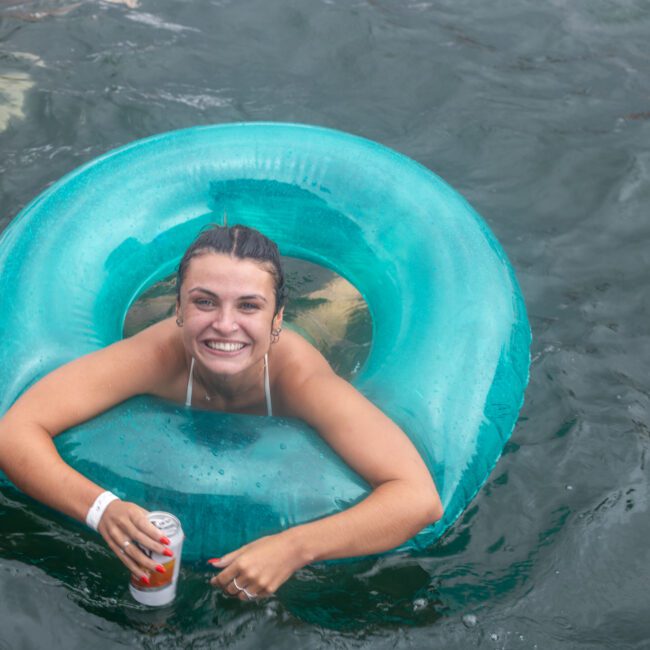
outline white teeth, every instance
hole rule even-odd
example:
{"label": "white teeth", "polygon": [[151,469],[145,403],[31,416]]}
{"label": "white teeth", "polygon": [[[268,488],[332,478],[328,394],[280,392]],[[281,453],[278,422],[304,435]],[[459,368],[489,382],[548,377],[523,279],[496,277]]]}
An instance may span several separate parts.
{"label": "white teeth", "polygon": [[224,342],[206,341],[206,345],[212,349],[220,351],[228,352],[232,352],[240,350],[244,347],[244,343],[232,343]]}

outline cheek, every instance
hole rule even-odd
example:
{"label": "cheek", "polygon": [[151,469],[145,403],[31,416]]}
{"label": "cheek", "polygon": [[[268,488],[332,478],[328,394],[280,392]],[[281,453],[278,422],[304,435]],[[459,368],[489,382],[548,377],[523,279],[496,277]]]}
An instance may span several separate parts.
{"label": "cheek", "polygon": [[185,311],[184,320],[184,329],[186,334],[196,333],[208,326],[211,321],[209,315],[194,308],[190,308]]}
{"label": "cheek", "polygon": [[262,317],[252,319],[246,323],[246,326],[249,330],[249,332],[254,333],[257,338],[264,339],[269,336],[273,325],[273,320],[266,314]]}
{"label": "cheek", "polygon": [[267,319],[256,319],[258,320],[248,322],[246,325],[250,331],[254,331],[256,335],[261,336],[265,334],[269,328],[268,324]]}

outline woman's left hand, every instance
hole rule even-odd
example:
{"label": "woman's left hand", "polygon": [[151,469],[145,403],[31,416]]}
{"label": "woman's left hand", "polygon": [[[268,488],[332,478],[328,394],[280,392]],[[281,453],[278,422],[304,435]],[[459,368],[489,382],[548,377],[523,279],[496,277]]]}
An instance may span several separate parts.
{"label": "woman's left hand", "polygon": [[289,531],[261,538],[246,545],[226,555],[219,560],[210,560],[209,563],[214,567],[223,571],[209,581],[212,585],[221,589],[227,595],[244,601],[271,596],[293,573],[308,563],[301,558],[296,544],[290,539]]}

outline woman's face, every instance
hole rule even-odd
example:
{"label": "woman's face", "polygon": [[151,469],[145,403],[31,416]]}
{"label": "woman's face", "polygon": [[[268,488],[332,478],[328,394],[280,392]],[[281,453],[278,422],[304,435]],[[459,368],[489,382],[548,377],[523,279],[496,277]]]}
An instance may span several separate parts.
{"label": "woman's face", "polygon": [[185,347],[196,360],[212,373],[233,375],[245,370],[260,361],[269,350],[271,339],[271,330],[281,325],[282,317],[281,311],[274,319],[275,297],[273,276],[257,262],[249,259],[239,259],[225,254],[206,252],[190,260],[180,292],[180,304],[176,308],[183,321],[182,336]]}

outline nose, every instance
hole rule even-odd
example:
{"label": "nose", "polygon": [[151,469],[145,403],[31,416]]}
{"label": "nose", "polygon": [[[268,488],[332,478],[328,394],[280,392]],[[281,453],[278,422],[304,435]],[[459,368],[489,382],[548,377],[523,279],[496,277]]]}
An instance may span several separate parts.
{"label": "nose", "polygon": [[235,310],[227,306],[222,306],[221,308],[215,311],[214,318],[212,324],[213,329],[219,333],[224,335],[228,335],[237,330],[238,326],[236,319],[236,314]]}

